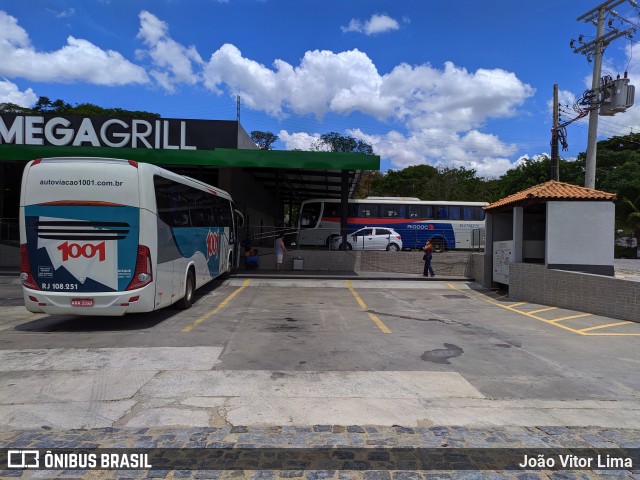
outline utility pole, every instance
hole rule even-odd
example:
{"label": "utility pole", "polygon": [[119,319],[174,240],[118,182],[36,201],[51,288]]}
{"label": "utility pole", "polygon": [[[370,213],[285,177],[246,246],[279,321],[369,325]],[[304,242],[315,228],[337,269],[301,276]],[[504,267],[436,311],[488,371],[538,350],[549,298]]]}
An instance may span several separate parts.
{"label": "utility pole", "polygon": [[559,181],[559,155],[558,151],[559,143],[558,133],[559,121],[559,112],[558,89],[558,84],[554,84],[553,93],[553,124],[551,146],[550,176],[551,180]]}
{"label": "utility pole", "polygon": [[[600,101],[600,94],[594,94],[591,99],[591,108],[589,116],[588,138],[586,158],[585,187],[595,189],[595,178],[597,143],[598,111],[597,107]],[[592,91],[599,92],[601,72],[602,56],[604,48],[602,37],[604,32],[604,20],[606,9],[601,6],[598,11],[596,30],[596,43],[594,47],[594,53],[592,81]],[[618,1],[616,4],[622,3]]]}
{"label": "utility pole", "polygon": [[[574,48],[574,52],[587,55],[589,61],[593,60],[592,92],[590,106],[588,136],[586,159],[585,188],[595,188],[596,153],[597,144],[598,111],[605,92],[600,90],[602,55],[606,46],[615,39],[631,33],[633,29],[622,31],[614,29],[604,34],[604,23],[606,15],[614,8],[628,0],[608,0],[579,17],[577,21],[596,22],[596,38],[590,42]],[[635,1],[629,0],[631,4],[635,6]],[[572,39],[571,48],[574,41]]]}

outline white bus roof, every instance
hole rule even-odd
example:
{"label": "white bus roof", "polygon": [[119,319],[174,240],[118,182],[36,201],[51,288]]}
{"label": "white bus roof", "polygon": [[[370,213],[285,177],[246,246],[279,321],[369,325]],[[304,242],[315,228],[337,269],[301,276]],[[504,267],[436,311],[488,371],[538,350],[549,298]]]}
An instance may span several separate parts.
{"label": "white bus roof", "polygon": [[76,162],[97,163],[129,164],[150,170],[154,173],[159,173],[166,177],[192,186],[196,188],[205,189],[223,198],[231,200],[230,194],[223,190],[193,178],[173,172],[153,164],[119,158],[97,157],[48,157],[33,161],[32,165],[40,163],[72,163]]}

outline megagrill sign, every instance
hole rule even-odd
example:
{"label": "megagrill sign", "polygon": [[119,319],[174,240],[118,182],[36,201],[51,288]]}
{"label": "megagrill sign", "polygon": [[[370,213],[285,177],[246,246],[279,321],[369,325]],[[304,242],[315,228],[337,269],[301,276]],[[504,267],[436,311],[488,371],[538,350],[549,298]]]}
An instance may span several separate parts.
{"label": "megagrill sign", "polygon": [[210,150],[216,148],[236,148],[238,139],[238,122],[227,121],[168,119],[150,119],[119,117],[85,117],[77,116],[0,114],[0,144],[43,146],[84,146],[145,149],[192,150]]}

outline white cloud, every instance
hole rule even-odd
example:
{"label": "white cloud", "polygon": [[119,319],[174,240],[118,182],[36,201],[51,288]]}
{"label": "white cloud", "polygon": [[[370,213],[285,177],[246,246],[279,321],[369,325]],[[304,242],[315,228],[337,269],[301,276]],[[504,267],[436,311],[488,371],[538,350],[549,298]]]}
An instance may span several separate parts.
{"label": "white cloud", "polygon": [[66,18],[71,17],[76,14],[75,13],[75,8],[68,8],[68,9],[56,12],[54,12],[54,16],[57,18]]}
{"label": "white cloud", "polygon": [[[577,96],[572,92],[567,90],[558,90],[558,101],[560,105],[568,106],[568,108],[572,108],[574,102]],[[553,106],[553,98],[551,98],[548,103],[548,105],[552,110]]]}
{"label": "white cloud", "polygon": [[508,169],[513,167],[508,157],[516,153],[516,146],[504,144],[495,135],[485,134],[476,130],[472,130],[462,134],[436,127],[417,131],[412,131],[407,135],[394,131],[381,135],[368,135],[358,129],[349,131],[348,134],[373,146],[374,152],[382,157],[390,160],[393,168],[402,169],[413,165],[422,164],[445,167],[450,166],[476,170],[477,174],[484,177],[493,177],[501,175]]}
{"label": "white cloud", "polygon": [[138,36],[149,49],[148,51],[140,50],[136,53],[142,57],[148,55],[151,59],[156,68],[151,71],[150,75],[157,81],[160,86],[169,92],[175,92],[176,85],[182,84],[193,85],[199,82],[199,75],[194,72],[194,64],[199,67],[204,63],[194,46],[186,47],[178,43],[169,37],[168,25],[146,10],[139,13],[140,25]]}
{"label": "white cloud", "polygon": [[447,62],[443,71],[428,65],[412,66],[405,64],[397,66],[388,74],[380,75],[372,61],[366,54],[356,49],[338,53],[317,50],[306,52],[299,66],[295,67],[282,60],[275,60],[273,70],[246,57],[233,45],[225,44],[213,54],[205,68],[205,86],[220,94],[223,85],[227,87],[232,95],[241,95],[247,106],[280,116],[292,113],[303,115],[311,113],[319,117],[331,112],[341,114],[360,112],[381,119],[393,119],[405,122],[410,129],[427,128],[435,123],[442,127],[461,131],[480,126],[488,117],[515,117],[517,108],[536,91],[522,82],[512,73],[499,69],[480,69],[473,73]]}
{"label": "white cloud", "polygon": [[279,139],[285,146],[285,150],[292,150],[296,149],[306,151],[312,150],[312,146],[320,139],[320,134],[310,134],[303,132],[289,133],[285,130],[281,130],[278,134]]}
{"label": "white cloud", "polygon": [[19,90],[18,86],[11,82],[5,79],[6,80],[0,80],[0,103],[12,103],[22,107],[30,107],[35,104],[38,98],[31,88],[29,88],[23,92]]}
{"label": "white cloud", "polygon": [[[69,37],[67,46],[50,53],[38,53],[31,45],[27,34],[12,16],[0,11],[0,75],[17,76],[43,81],[82,81],[108,85],[155,82],[168,92],[174,92],[179,85],[196,85],[200,83],[216,94],[240,95],[245,106],[277,117],[314,115],[319,118],[328,114],[347,115],[356,113],[395,124],[397,130],[375,135],[358,130],[348,133],[373,145],[375,152],[398,168],[421,163],[472,167],[481,175],[499,175],[511,166],[507,157],[515,154],[516,146],[503,143],[497,136],[480,131],[488,119],[514,117],[525,100],[536,92],[513,73],[500,69],[478,69],[474,73],[447,61],[441,69],[428,64],[417,65],[401,64],[382,74],[366,53],[356,49],[339,52],[324,50],[306,51],[297,66],[276,58],[269,67],[247,57],[233,44],[224,44],[204,62],[194,46],[187,47],[171,39],[168,24],[147,11],[140,12],[138,37],[145,47],[137,52],[140,59],[150,59],[152,66],[149,72],[127,61],[118,52],[104,51],[87,41]],[[283,131],[278,135],[287,148],[308,149],[320,136],[316,134]],[[397,27],[397,22],[384,15],[375,15],[362,25],[363,32],[380,32]]]}
{"label": "white cloud", "polygon": [[0,11],[0,32],[2,32],[0,38],[2,41],[2,49],[12,45],[16,48],[23,47],[28,47],[30,43],[27,32],[23,28],[18,25],[16,18],[9,15],[2,11]]}
{"label": "white cloud", "polygon": [[[215,52],[205,68],[205,86],[218,93],[228,90],[231,95],[241,95],[246,106],[277,116],[315,114],[318,118],[330,113],[346,115],[356,112],[403,125],[406,132],[392,131],[382,135],[371,135],[358,130],[350,134],[373,145],[375,152],[398,168],[422,163],[459,166],[475,169],[481,176],[498,176],[511,167],[508,157],[516,153],[516,146],[504,144],[499,138],[479,130],[489,118],[509,118],[517,115],[519,106],[536,91],[514,74],[501,69],[480,69],[472,73],[448,61],[442,70],[427,64],[415,66],[400,64],[389,73],[381,75],[370,58],[358,49],[337,53],[329,51],[307,51],[297,67],[279,59],[269,68],[244,56],[235,45],[226,44]],[[309,148],[300,143],[303,138],[309,141],[312,135],[283,132],[278,135],[287,148]]]}
{"label": "white cloud", "polygon": [[34,81],[70,83],[69,82],[82,81],[99,85],[108,85],[143,84],[149,81],[144,69],[126,60],[120,53],[110,50],[103,50],[86,40],[68,37],[66,45],[53,52],[39,52],[34,49],[25,30],[19,26],[16,19],[0,10],[0,74],[9,77],[20,77]]}
{"label": "white cloud", "polygon": [[401,108],[395,112],[397,117],[406,119],[409,126],[416,129],[428,127],[436,123],[444,127],[460,131],[480,126],[487,118],[512,117],[516,115],[516,108],[535,93],[535,89],[519,80],[513,73],[498,69],[479,69],[474,73],[470,73],[464,68],[455,66],[452,62],[446,62],[443,71],[428,65],[412,66],[405,64],[395,67],[390,74],[384,76],[381,94],[388,96],[393,95],[402,98]]}
{"label": "white cloud", "polygon": [[385,14],[373,14],[368,20],[364,21],[357,19],[351,19],[347,27],[341,27],[342,32],[354,32],[363,33],[367,35],[373,35],[390,31],[396,30],[400,29],[398,21]]}

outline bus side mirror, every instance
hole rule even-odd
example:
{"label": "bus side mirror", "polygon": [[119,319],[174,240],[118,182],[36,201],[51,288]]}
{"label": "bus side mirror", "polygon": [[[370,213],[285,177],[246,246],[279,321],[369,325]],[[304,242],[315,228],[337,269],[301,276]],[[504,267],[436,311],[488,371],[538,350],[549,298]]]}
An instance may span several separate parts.
{"label": "bus side mirror", "polygon": [[234,209],[234,211],[236,215],[236,222],[237,228],[243,228],[244,226],[244,218],[243,214],[239,211],[240,210]]}

